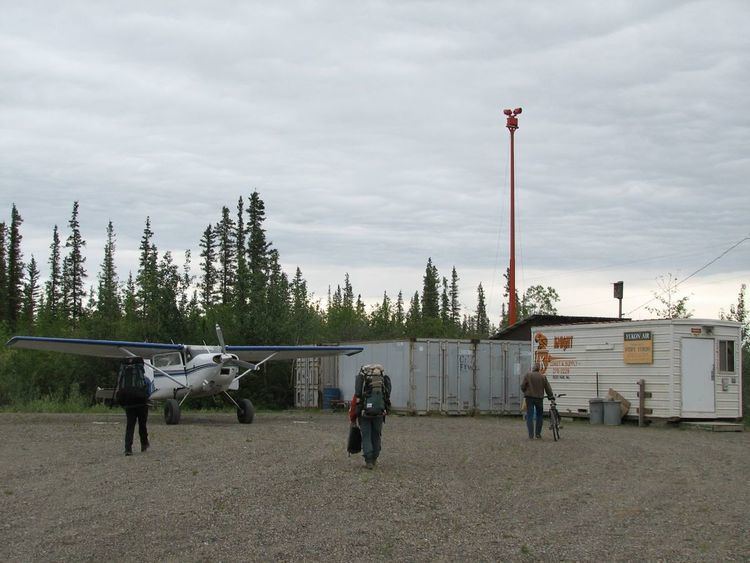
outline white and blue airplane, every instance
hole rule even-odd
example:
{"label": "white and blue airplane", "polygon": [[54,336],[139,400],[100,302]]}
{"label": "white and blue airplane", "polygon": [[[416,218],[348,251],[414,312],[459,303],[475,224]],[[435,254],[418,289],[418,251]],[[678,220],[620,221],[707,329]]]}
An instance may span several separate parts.
{"label": "white and blue airplane", "polygon": [[220,346],[194,345],[122,341],[21,336],[14,336],[6,343],[7,347],[68,353],[124,360],[120,369],[143,369],[146,376],[153,384],[154,389],[149,399],[164,401],[164,416],[167,424],[178,424],[180,417],[180,406],[190,397],[196,398],[221,395],[236,407],[239,422],[246,424],[253,422],[255,411],[251,401],[245,398],[236,400],[227,392],[239,389],[239,380],[248,374],[259,369],[265,362],[338,355],[353,355],[362,351],[363,347],[341,346],[226,346],[220,327],[215,325]]}

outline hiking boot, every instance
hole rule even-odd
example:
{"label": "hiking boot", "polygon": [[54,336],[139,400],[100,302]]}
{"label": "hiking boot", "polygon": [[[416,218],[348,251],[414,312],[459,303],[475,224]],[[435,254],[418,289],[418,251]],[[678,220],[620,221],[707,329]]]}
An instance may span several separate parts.
{"label": "hiking boot", "polygon": [[373,462],[368,461],[365,465],[366,469],[371,470],[375,467],[374,466]]}
{"label": "hiking boot", "polygon": [[141,445],[141,452],[146,452],[149,448],[150,444],[148,443],[146,443]]}
{"label": "hiking boot", "polygon": [[536,434],[536,439],[541,440],[542,438],[542,437],[539,433],[537,436]]}
{"label": "hiking boot", "polygon": [[124,455],[127,456],[132,456],[133,454],[132,450],[125,450]]}

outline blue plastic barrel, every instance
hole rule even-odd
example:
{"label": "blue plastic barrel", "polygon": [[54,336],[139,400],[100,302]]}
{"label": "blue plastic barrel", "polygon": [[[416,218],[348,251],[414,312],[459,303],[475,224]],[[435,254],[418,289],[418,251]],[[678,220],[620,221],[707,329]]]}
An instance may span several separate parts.
{"label": "blue plastic barrel", "polygon": [[332,401],[341,400],[341,389],[333,387],[328,387],[323,389],[323,402],[322,409],[330,409]]}

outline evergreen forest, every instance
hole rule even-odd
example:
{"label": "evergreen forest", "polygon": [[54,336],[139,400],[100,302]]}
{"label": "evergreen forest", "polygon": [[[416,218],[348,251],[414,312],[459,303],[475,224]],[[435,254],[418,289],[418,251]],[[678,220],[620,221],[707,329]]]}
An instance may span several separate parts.
{"label": "evergreen forest", "polygon": [[[69,221],[62,229],[56,224],[51,229],[46,278],[42,280],[37,257],[24,255],[21,210],[12,204],[9,221],[0,223],[0,337],[4,343],[15,334],[134,341],[216,344],[215,325],[219,323],[228,344],[316,344],[429,337],[483,339],[499,330],[489,322],[483,285],[476,286],[476,309],[462,310],[457,268],[453,265],[449,275],[442,275],[429,256],[421,280],[416,279],[414,294],[383,295],[379,304],[367,306],[351,284],[348,273],[321,298],[310,293],[300,266],[291,274],[282,270],[279,253],[267,237],[265,204],[256,190],[247,197],[239,197],[234,209],[224,206],[217,212],[216,223],[207,225],[197,245],[200,253],[194,257],[188,249],[179,258],[157,248],[155,231],[149,216],[145,218],[136,271],[118,272],[115,258],[117,250],[115,224],[108,222],[101,265],[87,265],[85,239],[79,220],[79,202],[73,202]],[[115,385],[117,361],[66,354],[12,350],[2,345],[0,349],[0,408],[84,409],[93,403],[96,388]],[[265,364],[260,372],[242,379],[239,394],[262,408],[284,408],[294,405],[294,367],[290,361]],[[519,319],[535,313],[556,314],[559,297],[554,288],[535,285],[514,296]],[[743,388],[745,411],[750,400],[750,350],[745,299],[746,287],[743,283],[737,299],[720,317],[742,322]],[[673,303],[654,293],[665,307],[651,311],[658,317],[690,316],[684,298]],[[506,308],[503,304],[499,328],[507,326]],[[198,407],[212,406],[214,399],[203,399]],[[510,292],[506,271],[505,303]]]}
{"label": "evergreen forest", "polygon": [[[321,299],[310,294],[301,268],[292,273],[282,271],[279,254],[267,236],[265,204],[256,190],[248,197],[240,197],[233,210],[224,205],[217,213],[216,223],[207,225],[198,243],[199,254],[193,257],[188,249],[180,258],[168,251],[160,252],[155,242],[157,226],[146,216],[139,248],[137,271],[118,272],[115,259],[117,250],[115,224],[108,222],[102,263],[94,266],[86,262],[86,241],[80,225],[79,202],[73,202],[68,225],[51,227],[51,239],[46,260],[48,276],[41,280],[39,258],[23,253],[23,217],[13,204],[9,221],[0,223],[0,335],[4,343],[15,334],[136,341],[216,344],[215,324],[220,324],[227,342],[250,344],[313,344],[413,337],[487,338],[495,329],[488,320],[483,286],[476,287],[476,310],[462,311],[459,298],[459,276],[454,266],[448,276],[442,276],[428,257],[419,290],[412,295],[383,295],[381,303],[367,307],[350,282],[348,274]],[[91,404],[96,388],[114,385],[117,362],[66,354],[13,350],[3,347],[0,351],[0,405],[25,405],[41,400],[53,403]],[[261,372],[243,379],[240,395],[249,397],[260,407],[289,407],[293,402],[294,369],[290,362],[266,364]]]}

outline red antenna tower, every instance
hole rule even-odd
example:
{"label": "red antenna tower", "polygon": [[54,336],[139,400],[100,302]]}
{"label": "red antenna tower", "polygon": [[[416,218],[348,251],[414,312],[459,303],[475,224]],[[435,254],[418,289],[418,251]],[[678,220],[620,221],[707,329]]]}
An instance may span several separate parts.
{"label": "red antenna tower", "polygon": [[515,212],[514,189],[514,134],[518,127],[518,120],[517,116],[523,112],[521,107],[513,109],[505,109],[503,113],[507,116],[506,126],[510,132],[510,255],[509,278],[509,312],[508,314],[509,326],[517,322],[515,278]]}

